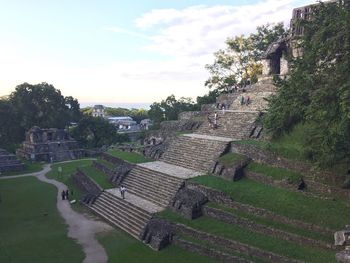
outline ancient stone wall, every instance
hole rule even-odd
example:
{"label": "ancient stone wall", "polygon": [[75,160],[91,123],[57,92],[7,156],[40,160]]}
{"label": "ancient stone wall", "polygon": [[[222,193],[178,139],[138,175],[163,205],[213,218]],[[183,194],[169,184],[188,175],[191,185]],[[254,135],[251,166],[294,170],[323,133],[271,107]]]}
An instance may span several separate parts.
{"label": "ancient stone wall", "polygon": [[185,111],[187,112],[183,112],[179,113],[178,118],[178,120],[190,120],[194,118],[200,117],[202,116],[201,111]]}

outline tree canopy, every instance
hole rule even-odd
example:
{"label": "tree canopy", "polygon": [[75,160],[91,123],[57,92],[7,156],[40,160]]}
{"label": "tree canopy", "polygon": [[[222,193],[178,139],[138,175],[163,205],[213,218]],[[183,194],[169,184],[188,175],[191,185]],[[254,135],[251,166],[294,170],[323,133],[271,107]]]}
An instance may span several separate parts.
{"label": "tree canopy", "polygon": [[213,64],[205,65],[210,74],[210,78],[204,84],[210,88],[218,89],[220,91],[228,91],[229,88],[236,84],[240,84],[244,83],[249,79],[253,82],[257,82],[257,76],[262,72],[262,66],[260,62],[261,56],[266,50],[269,45],[286,35],[286,31],[283,26],[283,22],[276,24],[269,24],[257,27],[257,32],[246,36],[242,35],[227,39],[226,43],[227,47],[218,51],[214,55],[215,59]]}
{"label": "tree canopy", "polygon": [[320,4],[313,8],[313,15],[311,21],[303,21],[304,35],[298,42],[303,50],[303,56],[291,61],[291,71],[290,78],[279,82],[279,89],[277,93],[270,101],[269,111],[265,119],[265,125],[273,136],[277,137],[282,134],[290,131],[299,123],[305,123],[308,128],[305,135],[306,155],[321,165],[332,165],[341,160],[348,157],[350,153],[350,76],[349,72],[350,64],[350,3],[346,1],[340,1],[335,4]]}
{"label": "tree canopy", "polygon": [[20,143],[24,138],[25,131],[29,129],[33,126],[39,126],[43,128],[51,128],[49,127],[63,128],[71,122],[76,122],[80,119],[81,115],[78,101],[72,97],[64,97],[59,90],[55,89],[52,85],[46,83],[42,83],[34,85],[26,83],[17,86],[14,91],[8,97],[0,99],[0,143],[1,147],[8,148],[12,145]]}

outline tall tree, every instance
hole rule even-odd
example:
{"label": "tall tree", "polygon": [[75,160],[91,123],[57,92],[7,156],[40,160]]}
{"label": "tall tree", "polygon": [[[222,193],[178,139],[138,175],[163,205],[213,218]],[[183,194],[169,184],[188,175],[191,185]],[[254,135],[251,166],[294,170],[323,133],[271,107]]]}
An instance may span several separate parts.
{"label": "tall tree", "polygon": [[261,74],[262,66],[259,61],[263,52],[265,51],[270,44],[285,36],[287,31],[283,28],[283,23],[279,23],[277,24],[269,24],[257,27],[257,32],[247,36],[242,35],[227,39],[226,43],[227,47],[215,53],[214,54],[215,59],[213,64],[206,65],[206,68],[209,72],[211,76],[204,84],[210,88],[218,89],[220,91],[227,91],[232,85],[240,83],[245,83],[249,78],[252,82],[257,81],[257,75]]}
{"label": "tall tree", "polygon": [[304,29],[304,35],[300,41],[303,52],[303,56],[292,62],[291,75],[289,79],[280,83],[280,87],[276,96],[271,99],[269,112],[266,118],[266,126],[274,136],[278,136],[282,133],[290,131],[295,125],[301,122],[307,123],[308,129],[305,135],[305,141],[308,157],[322,165],[331,165],[349,156],[350,152],[350,77],[349,73],[350,63],[350,11],[348,1],[339,1],[335,3],[327,4],[321,3],[313,9],[311,20],[301,22]]}

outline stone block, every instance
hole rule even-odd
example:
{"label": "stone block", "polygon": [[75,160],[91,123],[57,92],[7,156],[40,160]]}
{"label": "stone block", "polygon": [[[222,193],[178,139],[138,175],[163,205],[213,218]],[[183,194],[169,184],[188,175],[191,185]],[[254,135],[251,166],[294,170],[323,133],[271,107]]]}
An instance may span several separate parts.
{"label": "stone block", "polygon": [[189,189],[187,188],[183,188],[178,191],[171,204],[171,209],[176,212],[189,219],[194,219],[200,217],[202,214],[202,207],[208,200],[206,196],[202,193],[198,191]]}
{"label": "stone block", "polygon": [[174,232],[171,224],[167,221],[163,219],[156,218],[152,218],[148,223],[144,229],[140,236],[140,239],[145,243],[149,245],[152,249],[157,250],[157,251],[162,249],[169,245],[172,241],[174,234]]}

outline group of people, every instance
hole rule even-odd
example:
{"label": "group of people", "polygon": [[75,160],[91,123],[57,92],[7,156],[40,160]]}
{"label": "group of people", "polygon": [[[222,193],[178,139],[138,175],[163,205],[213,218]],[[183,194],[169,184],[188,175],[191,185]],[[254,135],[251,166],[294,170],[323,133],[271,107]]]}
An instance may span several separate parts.
{"label": "group of people", "polygon": [[[69,190],[62,190],[61,194],[62,200],[69,200]],[[73,191],[71,191],[72,196],[73,195]]]}
{"label": "group of people", "polygon": [[240,98],[240,105],[244,105],[248,106],[251,102],[251,100],[249,96],[246,97],[242,95]]}
{"label": "group of people", "polygon": [[217,109],[222,110],[223,115],[224,114],[226,109],[226,104],[222,103],[218,103],[216,106]]}

